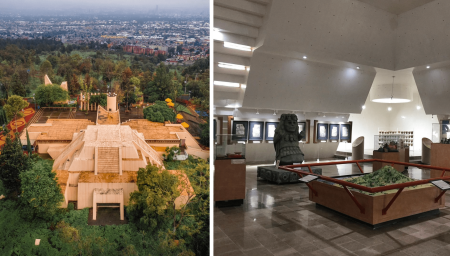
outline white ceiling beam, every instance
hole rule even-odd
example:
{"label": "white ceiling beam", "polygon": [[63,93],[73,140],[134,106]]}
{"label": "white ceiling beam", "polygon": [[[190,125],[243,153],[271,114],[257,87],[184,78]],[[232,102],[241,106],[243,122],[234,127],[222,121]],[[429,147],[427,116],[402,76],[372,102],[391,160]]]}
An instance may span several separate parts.
{"label": "white ceiling beam", "polygon": [[264,18],[253,15],[241,12],[218,6],[214,6],[214,18],[218,18],[238,23],[255,27],[261,27],[263,24],[263,19]]}
{"label": "white ceiling beam", "polygon": [[270,0],[248,0],[248,1],[260,4],[267,5],[270,3]]}
{"label": "white ceiling beam", "polygon": [[[246,79],[245,76],[236,75],[226,74],[215,72],[214,73],[214,81],[221,81],[235,83],[244,84],[246,83]],[[224,86],[219,86],[222,87]]]}
{"label": "white ceiling beam", "polygon": [[224,47],[224,42],[218,41],[214,41],[214,52],[217,53],[223,53],[223,54],[239,56],[244,57],[251,57],[253,53],[252,51],[244,51],[231,48]]}
{"label": "white ceiling beam", "polygon": [[264,16],[266,13],[266,7],[263,5],[243,0],[215,0],[213,5],[224,7],[235,10],[259,16]]}
{"label": "white ceiling beam", "polygon": [[248,75],[248,71],[244,70],[239,70],[226,68],[220,67],[219,68],[218,63],[214,63],[214,71],[219,73],[226,74],[236,75],[243,76],[247,77]]}
{"label": "white ceiling beam", "polygon": [[216,41],[228,42],[238,44],[254,47],[256,46],[256,39],[251,37],[233,34],[225,32],[215,31],[213,31],[213,39]]}
{"label": "white ceiling beam", "polygon": [[223,62],[233,64],[248,66],[250,66],[250,58],[236,56],[223,54],[219,53],[215,53],[214,56],[214,63]]}
{"label": "white ceiling beam", "polygon": [[259,29],[255,27],[251,26],[244,25],[230,21],[225,20],[217,18],[215,18],[214,21],[214,28],[217,28],[221,30],[219,31],[223,31],[234,34],[246,36],[254,38],[257,38],[259,34]]}

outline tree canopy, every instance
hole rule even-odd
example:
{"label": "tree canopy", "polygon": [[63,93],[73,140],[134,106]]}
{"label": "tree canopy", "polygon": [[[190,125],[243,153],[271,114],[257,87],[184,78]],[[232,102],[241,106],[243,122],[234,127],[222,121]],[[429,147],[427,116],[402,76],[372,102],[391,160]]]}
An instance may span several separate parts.
{"label": "tree canopy", "polygon": [[175,120],[176,115],[172,109],[168,107],[165,101],[156,101],[155,104],[148,107],[143,110],[144,116],[147,120],[154,122],[162,122],[169,121],[174,122]]}
{"label": "tree canopy", "polygon": [[22,145],[16,133],[16,138],[12,139],[7,129],[2,133],[5,135],[6,139],[5,143],[0,155],[0,178],[2,182],[7,194],[11,194],[16,195],[20,194],[21,190],[21,181],[20,174],[25,171],[29,169],[30,165],[29,157],[23,153],[22,149]]}
{"label": "tree canopy", "polygon": [[21,192],[20,202],[23,210],[22,211],[24,218],[31,220],[37,217],[44,219],[51,219],[56,212],[59,205],[63,202],[64,198],[62,194],[56,178],[56,173],[52,171],[52,162],[50,161],[40,159],[33,163],[30,169],[20,173],[21,186],[22,194]]}
{"label": "tree canopy", "polygon": [[15,119],[16,120],[20,117],[24,116],[24,112],[20,112],[30,104],[21,98],[23,97],[16,95],[14,95],[9,97],[7,103],[3,107],[9,120]]}
{"label": "tree canopy", "polygon": [[55,102],[68,100],[69,98],[68,92],[60,87],[60,85],[54,84],[50,85],[46,85],[42,84],[42,85],[38,86],[35,92],[35,95],[36,103],[42,106],[49,106],[53,104]]}

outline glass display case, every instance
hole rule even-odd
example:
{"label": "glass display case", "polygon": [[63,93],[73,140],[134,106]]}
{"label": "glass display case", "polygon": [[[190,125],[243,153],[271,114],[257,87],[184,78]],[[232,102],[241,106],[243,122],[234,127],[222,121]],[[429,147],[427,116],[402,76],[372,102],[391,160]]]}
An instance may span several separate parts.
{"label": "glass display case", "polygon": [[442,140],[446,140],[450,139],[450,124],[449,124],[436,123],[432,124],[432,135],[431,139],[433,143],[441,143]]}
{"label": "glass display case", "polygon": [[404,141],[403,142],[403,146],[406,147],[413,147],[414,145],[414,131],[408,131],[394,130],[396,131],[388,130],[380,130],[378,136],[378,138],[379,139],[375,138],[374,149],[376,149],[383,145],[392,141],[396,142],[400,147],[400,140]]}
{"label": "glass display case", "polygon": [[413,138],[409,138],[409,136],[404,134],[384,134],[382,135],[375,135],[374,138],[374,150],[376,150],[381,147],[383,147],[387,142],[388,146],[390,142],[395,141],[399,148],[400,148],[401,141],[403,141],[404,148],[410,146],[410,142],[412,143]]}
{"label": "glass display case", "polygon": [[214,151],[215,159],[245,159],[246,142],[244,141],[236,141],[231,139],[233,138],[232,134],[217,134],[215,142],[215,149]]}

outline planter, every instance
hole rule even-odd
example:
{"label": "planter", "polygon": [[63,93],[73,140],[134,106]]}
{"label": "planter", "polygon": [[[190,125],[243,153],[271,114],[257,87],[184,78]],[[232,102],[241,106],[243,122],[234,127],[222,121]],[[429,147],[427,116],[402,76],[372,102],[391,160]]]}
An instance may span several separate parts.
{"label": "planter", "polygon": [[384,215],[382,210],[387,207],[396,193],[392,193],[376,195],[366,195],[350,189],[355,198],[364,209],[364,214],[345,190],[341,187],[336,186],[319,181],[314,181],[309,183],[317,193],[316,196],[310,189],[309,198],[311,201],[374,226],[385,222],[418,214],[437,210],[445,206],[444,196],[435,204],[435,200],[439,195],[441,191],[434,186],[430,186],[412,189],[405,188],[387,210]]}

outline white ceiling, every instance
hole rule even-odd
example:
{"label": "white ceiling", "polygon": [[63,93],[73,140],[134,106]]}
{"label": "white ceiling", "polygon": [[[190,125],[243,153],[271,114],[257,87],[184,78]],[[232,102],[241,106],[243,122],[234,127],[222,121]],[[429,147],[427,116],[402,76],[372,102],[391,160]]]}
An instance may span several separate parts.
{"label": "white ceiling", "polygon": [[411,10],[435,0],[357,0],[363,2],[375,7],[394,14],[398,15],[400,14]]}
{"label": "white ceiling", "polygon": [[[214,26],[216,30],[213,35],[215,51],[214,56],[214,80],[244,83],[246,88],[234,88],[214,86],[214,107],[220,107],[297,111],[318,111],[336,113],[359,113],[372,85],[376,73],[383,69],[387,72],[408,69],[409,76],[414,75],[426,114],[450,114],[450,108],[442,108],[443,102],[448,102],[448,92],[446,84],[450,75],[450,66],[436,70],[439,63],[450,62],[450,19],[448,15],[450,11],[450,1],[428,0],[319,0],[287,1],[254,0],[214,0]],[[229,70],[217,67],[218,61],[251,67],[250,71]],[[225,41],[254,47],[254,52],[245,52],[223,47]],[[433,84],[433,88],[441,93],[429,92],[428,84]],[[345,76],[351,73],[356,75],[351,79]],[[302,59],[305,54],[308,58]],[[425,69],[428,64],[431,68]]]}

